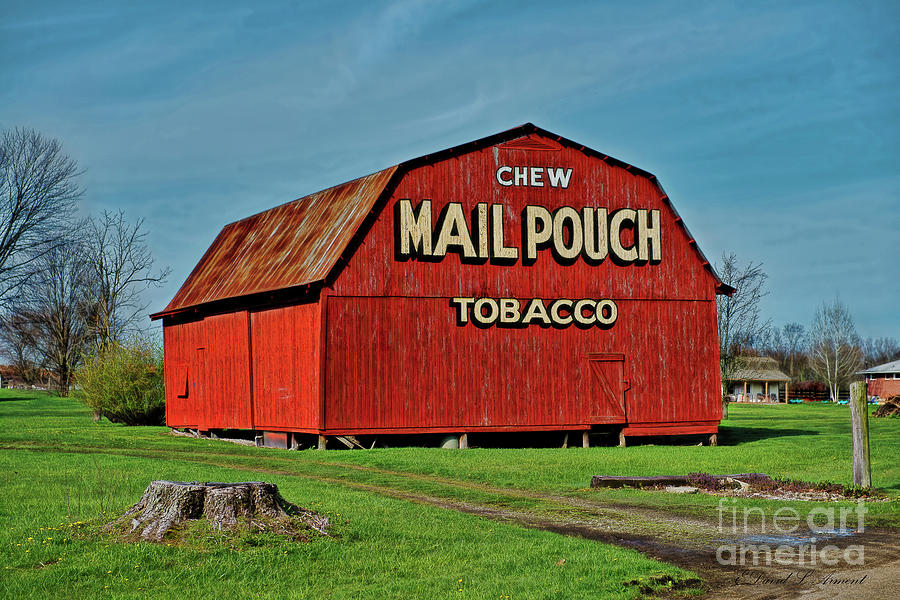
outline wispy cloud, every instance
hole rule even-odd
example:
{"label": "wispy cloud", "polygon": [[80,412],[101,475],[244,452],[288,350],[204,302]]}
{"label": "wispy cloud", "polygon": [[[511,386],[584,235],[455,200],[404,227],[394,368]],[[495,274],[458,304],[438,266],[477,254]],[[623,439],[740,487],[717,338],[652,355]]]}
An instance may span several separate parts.
{"label": "wispy cloud", "polygon": [[[411,157],[531,121],[653,171],[659,175],[708,255],[727,249],[765,263],[774,287],[767,304],[775,321],[798,320],[809,310],[805,294],[830,295],[833,288],[870,281],[865,274],[893,271],[887,239],[896,231],[897,169],[900,164],[900,60],[896,51],[900,14],[897,3],[834,2],[670,4],[549,3],[439,2],[405,0],[394,2],[324,3],[269,2],[254,7],[243,3],[11,3],[0,23],[0,56],[4,56],[4,80],[0,90],[0,126],[27,124],[59,137],[87,170],[88,208],[122,207],[147,217],[157,255],[175,268],[174,282],[153,300],[163,305],[224,222]],[[844,298],[860,307],[859,327],[873,333],[883,326],[900,338],[897,283],[879,280],[878,292]],[[842,252],[830,252],[837,239]]]}

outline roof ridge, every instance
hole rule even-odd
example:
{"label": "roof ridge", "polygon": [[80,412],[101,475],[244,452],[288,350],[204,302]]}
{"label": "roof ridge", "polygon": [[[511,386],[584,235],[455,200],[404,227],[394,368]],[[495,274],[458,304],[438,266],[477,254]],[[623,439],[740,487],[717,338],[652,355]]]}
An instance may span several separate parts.
{"label": "roof ridge", "polygon": [[[289,243],[299,257],[294,256],[294,264],[264,288],[271,289],[301,286],[328,280],[339,267],[350,259],[344,256],[350,247],[350,256],[373,223],[372,215],[383,210],[385,192],[410,170],[466,153],[534,134],[601,160],[608,165],[627,170],[631,174],[649,179],[660,195],[660,199],[672,212],[704,267],[714,277],[717,293],[733,293],[734,289],[723,282],[690,233],[656,176],[630,164],[538,127],[529,122],[501,132],[404,161],[398,164],[306,195],[266,209],[225,225],[164,310],[150,315],[155,319],[208,303],[255,294],[266,290],[240,281],[240,276],[264,267],[258,255],[266,250],[258,240],[277,240],[269,244],[268,249]],[[279,226],[269,224],[270,231],[261,233],[258,223],[278,210],[307,200],[318,209],[307,216],[315,222],[302,231],[279,231]],[[233,260],[236,253],[258,259],[241,265],[217,264]],[[330,237],[325,247],[310,237],[313,233]],[[241,234],[242,225],[255,221],[257,226]],[[202,285],[203,279],[215,282],[215,287]],[[331,197],[330,204],[317,205]]]}

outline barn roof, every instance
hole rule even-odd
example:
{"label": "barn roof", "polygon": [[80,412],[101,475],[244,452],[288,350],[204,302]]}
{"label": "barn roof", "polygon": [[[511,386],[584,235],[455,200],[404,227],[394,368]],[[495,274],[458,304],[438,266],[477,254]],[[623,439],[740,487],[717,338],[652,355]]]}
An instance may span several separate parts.
{"label": "barn roof", "polygon": [[324,190],[251,216],[225,226],[163,312],[168,313],[210,302],[289,287],[300,286],[325,279],[386,186],[397,167],[391,168]]}
{"label": "barn roof", "polygon": [[509,130],[433,154],[422,156],[358,179],[306,196],[227,225],[222,230],[165,309],[150,316],[153,320],[207,304],[288,288],[297,288],[326,280],[346,258],[345,252],[352,251],[354,239],[365,234],[380,206],[379,200],[386,201],[397,182],[410,169],[532,134],[540,135],[651,180],[659,190],[663,200],[673,212],[703,264],[715,279],[717,293],[730,294],[735,290],[723,283],[699,248],[655,176],[649,173],[528,123]]}

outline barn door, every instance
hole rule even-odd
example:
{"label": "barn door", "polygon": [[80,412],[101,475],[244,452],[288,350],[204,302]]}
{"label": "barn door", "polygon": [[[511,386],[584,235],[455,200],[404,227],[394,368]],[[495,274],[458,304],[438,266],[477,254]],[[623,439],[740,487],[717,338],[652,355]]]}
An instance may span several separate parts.
{"label": "barn door", "polygon": [[594,405],[590,414],[591,422],[599,424],[606,423],[622,423],[626,422],[625,403],[625,392],[629,387],[628,383],[624,378],[624,354],[614,353],[589,353],[586,357],[594,382],[592,397]]}
{"label": "barn door", "polygon": [[185,356],[188,362],[177,363],[165,371],[166,381],[166,402],[167,424],[173,427],[186,427],[197,428],[203,425],[203,406],[201,398],[203,388],[201,366],[203,348],[196,349],[192,348],[189,356]]}
{"label": "barn door", "polygon": [[191,416],[192,420],[197,428],[206,428],[205,417],[205,401],[206,384],[205,379],[207,375],[206,362],[206,347],[198,347],[188,368],[188,412]]}

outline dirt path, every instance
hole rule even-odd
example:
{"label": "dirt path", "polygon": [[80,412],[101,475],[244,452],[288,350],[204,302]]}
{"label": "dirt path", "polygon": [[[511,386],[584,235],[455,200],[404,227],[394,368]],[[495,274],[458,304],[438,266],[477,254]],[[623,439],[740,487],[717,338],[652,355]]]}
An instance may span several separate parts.
{"label": "dirt path", "polygon": [[[215,454],[196,453],[179,459],[207,465],[309,479],[480,516],[496,521],[614,544],[637,550],[653,558],[671,563],[700,574],[707,586],[706,598],[736,600],[800,599],[805,600],[897,597],[900,589],[900,551],[895,530],[873,530],[841,536],[818,536],[814,542],[819,549],[831,545],[838,554],[858,546],[864,549],[864,565],[849,567],[843,561],[834,567],[806,560],[795,566],[767,565],[763,552],[759,564],[752,564],[754,549],[784,547],[795,555],[800,548],[811,543],[809,536],[759,538],[762,532],[722,533],[715,522],[636,504],[620,504],[544,492],[496,487],[485,484],[372,467],[325,461],[307,461],[294,468],[264,469]],[[154,451],[112,452],[105,448],[60,449],[56,451],[156,457]],[[748,550],[736,564],[720,564],[722,546]],[[309,463],[332,470],[333,474],[312,473],[302,470],[302,465]],[[381,478],[378,482],[353,480],[353,472]],[[408,488],[424,482],[436,490],[428,493]],[[530,506],[526,508],[509,508],[510,501],[525,499]],[[476,501],[459,499],[467,493],[488,499]]]}
{"label": "dirt path", "polygon": [[[504,496],[536,499],[572,509],[567,511],[512,510],[419,494],[401,493],[394,489],[374,486],[371,491],[477,515],[494,520],[625,546],[700,574],[708,585],[710,599],[749,600],[788,599],[811,600],[885,599],[900,596],[900,547],[896,531],[870,530],[850,535],[819,535],[812,541],[810,533],[794,536],[766,537],[754,529],[734,536],[720,530],[717,523],[644,506],[613,504],[554,494],[507,488],[355,465],[339,465],[347,468],[418,480],[437,482],[447,486],[489,492]],[[852,562],[857,562],[857,547],[863,548],[862,565],[849,565],[842,561],[832,566],[802,558],[794,565],[783,566],[772,560],[768,567],[762,547],[780,548],[797,556],[801,547],[811,550],[812,543],[819,549],[832,546],[825,558],[832,559],[850,549]],[[746,551],[744,564],[721,564],[720,559],[728,558],[727,552],[717,553],[723,545]],[[753,564],[754,547],[762,553],[758,564]]]}

